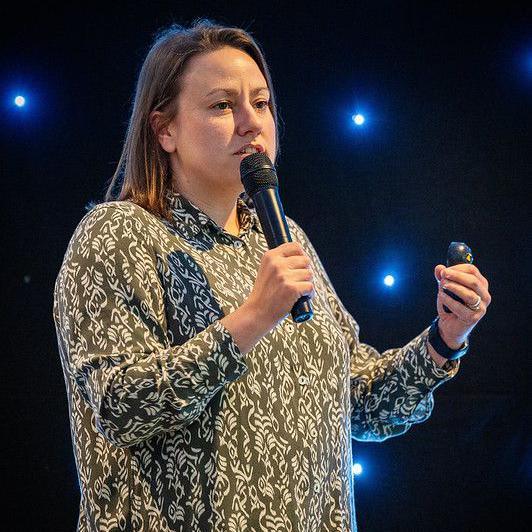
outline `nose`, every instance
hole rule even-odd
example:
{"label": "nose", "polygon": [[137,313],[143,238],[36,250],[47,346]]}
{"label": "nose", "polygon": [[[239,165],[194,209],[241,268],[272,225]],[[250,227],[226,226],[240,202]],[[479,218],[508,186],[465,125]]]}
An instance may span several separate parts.
{"label": "nose", "polygon": [[239,136],[245,136],[251,133],[253,138],[257,136],[262,131],[263,125],[263,119],[259,114],[259,112],[251,103],[247,102],[246,104],[241,106],[237,115],[237,119],[236,130]]}

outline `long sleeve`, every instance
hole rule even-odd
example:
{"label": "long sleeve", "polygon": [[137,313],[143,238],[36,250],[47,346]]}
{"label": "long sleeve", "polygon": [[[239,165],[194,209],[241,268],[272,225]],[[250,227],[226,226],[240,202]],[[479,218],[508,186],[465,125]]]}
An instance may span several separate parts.
{"label": "long sleeve", "polygon": [[404,346],[400,348],[389,349],[381,353],[372,346],[359,342],[359,326],[340,300],[316,252],[303,230],[293,222],[296,237],[310,254],[319,282],[319,289],[324,289],[335,317],[341,327],[349,349],[350,363],[351,427],[352,438],[363,441],[379,441],[405,433],[412,425],[427,420],[431,413],[434,405],[433,391],[444,382],[455,376],[459,368],[460,361],[454,361],[448,371],[438,367],[428,352],[427,346],[428,328]]}
{"label": "long sleeve", "polygon": [[167,334],[163,294],[157,266],[160,259],[153,250],[156,236],[146,231],[142,222],[131,214],[132,207],[123,207],[113,203],[97,206],[83,218],[71,240],[55,286],[54,315],[63,367],[69,385],[78,387],[81,395],[93,411],[97,430],[114,445],[124,447],[138,443],[162,432],[173,431],[195,420],[213,397],[226,384],[239,378],[248,370],[240,352],[229,333],[214,314],[206,327],[181,345],[171,345]]}
{"label": "long sleeve", "polygon": [[434,406],[434,390],[457,373],[460,362],[456,360],[449,371],[439,368],[430,356],[427,349],[428,328],[401,348],[392,348],[381,353],[373,347],[359,341],[359,326],[340,301],[336,298],[336,316],[344,331],[350,350],[351,410],[351,428],[353,438],[362,441],[380,441],[403,434],[415,423],[423,422],[429,418]]}

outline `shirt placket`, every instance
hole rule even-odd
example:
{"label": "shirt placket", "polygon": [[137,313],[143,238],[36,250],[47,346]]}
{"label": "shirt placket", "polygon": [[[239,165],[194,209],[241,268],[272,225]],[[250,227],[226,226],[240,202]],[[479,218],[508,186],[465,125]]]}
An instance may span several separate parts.
{"label": "shirt placket", "polygon": [[[300,340],[297,326],[289,315],[281,324],[285,335],[289,338],[292,347],[288,350],[290,367],[294,383],[298,390],[295,398],[296,402],[295,414],[304,422],[306,430],[303,436],[302,449],[308,465],[307,499],[309,504],[303,505],[312,510],[304,515],[304,521],[298,524],[302,527],[298,530],[310,531],[313,527],[312,516],[316,513],[314,509],[318,502],[321,487],[319,479],[315,472],[317,468],[317,458],[314,446],[311,442],[317,438],[315,423],[316,415],[310,373],[299,345]],[[246,254],[251,252],[249,245],[250,231],[238,237],[224,233],[224,237],[231,243],[238,266],[238,271],[243,271],[260,261],[261,257],[248,257],[249,261],[245,260]]]}

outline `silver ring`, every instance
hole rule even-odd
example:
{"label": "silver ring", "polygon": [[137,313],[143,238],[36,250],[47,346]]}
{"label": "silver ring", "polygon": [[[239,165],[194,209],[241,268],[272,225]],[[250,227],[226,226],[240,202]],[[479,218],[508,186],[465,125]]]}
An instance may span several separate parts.
{"label": "silver ring", "polygon": [[478,296],[478,300],[475,304],[471,305],[466,305],[470,310],[475,311],[479,310],[481,305],[481,300],[482,302],[481,296]]}

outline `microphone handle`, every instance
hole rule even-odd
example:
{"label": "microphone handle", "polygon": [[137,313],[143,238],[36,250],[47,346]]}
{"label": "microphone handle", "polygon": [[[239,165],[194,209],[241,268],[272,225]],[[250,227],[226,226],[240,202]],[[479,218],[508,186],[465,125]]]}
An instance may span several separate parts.
{"label": "microphone handle", "polygon": [[[256,192],[252,197],[253,202],[262,227],[269,248],[272,249],[277,247],[292,240],[277,188],[264,188]],[[298,324],[312,318],[313,311],[309,296],[301,296],[292,307],[291,312],[292,319]]]}

